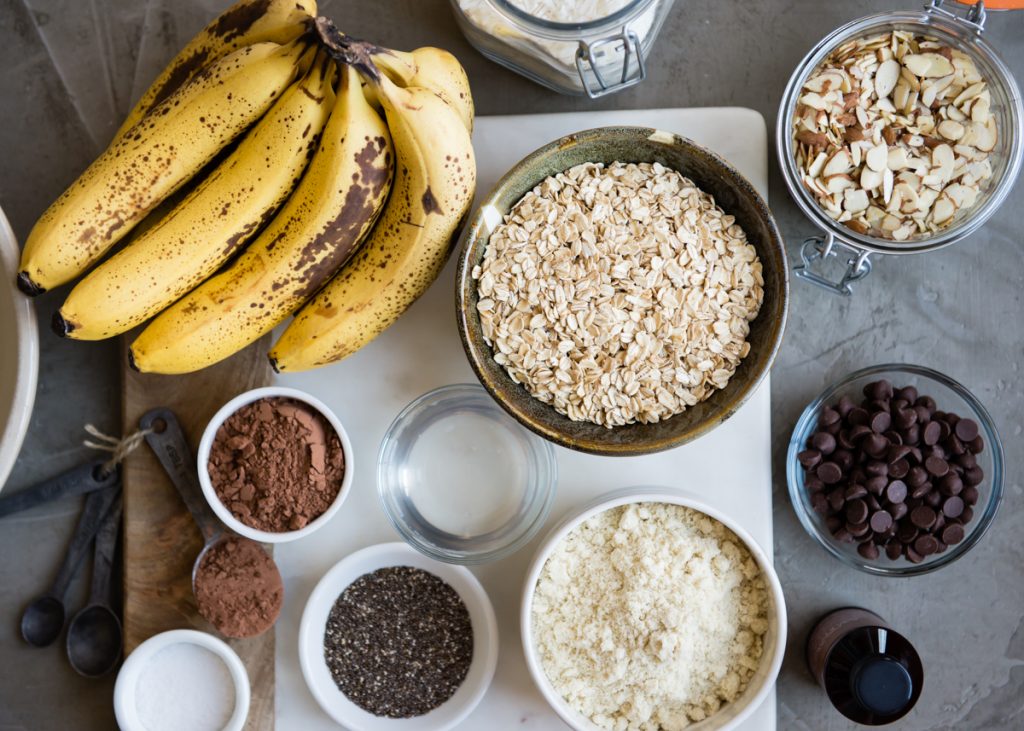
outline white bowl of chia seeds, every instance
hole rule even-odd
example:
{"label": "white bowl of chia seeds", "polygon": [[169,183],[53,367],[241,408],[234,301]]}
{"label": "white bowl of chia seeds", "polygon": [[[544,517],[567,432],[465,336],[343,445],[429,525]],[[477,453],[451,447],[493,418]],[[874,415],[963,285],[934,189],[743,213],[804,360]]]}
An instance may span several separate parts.
{"label": "white bowl of chia seeds", "polygon": [[314,589],[304,609],[299,632],[299,660],[306,683],[317,702],[332,719],[352,731],[445,731],[462,722],[480,701],[494,676],[498,650],[498,629],[493,607],[483,587],[468,569],[432,560],[403,543],[376,544],[345,557],[327,572]]}

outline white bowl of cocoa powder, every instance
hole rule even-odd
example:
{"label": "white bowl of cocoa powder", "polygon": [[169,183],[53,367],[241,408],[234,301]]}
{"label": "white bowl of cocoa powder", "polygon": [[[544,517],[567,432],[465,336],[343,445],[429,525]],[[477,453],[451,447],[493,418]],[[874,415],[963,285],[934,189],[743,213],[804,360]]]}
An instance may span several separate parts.
{"label": "white bowl of cocoa powder", "polygon": [[350,491],[354,470],[351,442],[340,421],[324,403],[300,390],[281,387],[266,387],[248,391],[227,402],[213,417],[203,433],[197,456],[198,474],[205,498],[222,522],[238,534],[262,543],[280,543],[296,540],[312,533],[327,523],[339,509]]}

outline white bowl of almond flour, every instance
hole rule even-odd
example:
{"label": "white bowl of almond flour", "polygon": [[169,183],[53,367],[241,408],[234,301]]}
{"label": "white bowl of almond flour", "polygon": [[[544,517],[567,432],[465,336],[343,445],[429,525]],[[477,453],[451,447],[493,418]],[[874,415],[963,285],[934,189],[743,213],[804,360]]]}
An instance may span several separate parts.
{"label": "white bowl of almond flour", "polygon": [[641,487],[618,491],[604,496],[558,525],[543,542],[529,570],[521,610],[522,637],[528,668],[546,700],[565,722],[578,731],[718,731],[735,728],[759,706],[771,690],[780,669],[786,644],[786,611],[781,586],[770,560],[754,540],[732,520],[696,499],[664,488]]}

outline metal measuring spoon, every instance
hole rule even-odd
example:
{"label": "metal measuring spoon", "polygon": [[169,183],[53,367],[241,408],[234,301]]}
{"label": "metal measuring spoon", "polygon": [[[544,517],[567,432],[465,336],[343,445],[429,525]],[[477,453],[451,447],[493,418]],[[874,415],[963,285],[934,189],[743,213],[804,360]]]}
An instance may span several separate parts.
{"label": "metal measuring spoon", "polygon": [[93,570],[89,604],[74,616],[68,628],[66,646],[69,662],[75,671],[86,677],[100,677],[111,671],[120,660],[123,647],[122,627],[119,618],[109,604],[110,586],[118,535],[121,527],[122,502],[119,497],[108,512],[95,538]]}
{"label": "metal measuring spoon", "polygon": [[64,598],[71,581],[85,557],[90,545],[108,511],[120,494],[120,484],[113,487],[91,492],[87,497],[84,509],[79,518],[76,529],[55,582],[47,593],[33,601],[24,611],[21,621],[21,632],[27,642],[38,647],[45,647],[56,640],[63,628],[65,620]]}
{"label": "metal measuring spoon", "polygon": [[[174,413],[164,407],[148,411],[140,421],[140,428],[146,431],[146,440],[155,453],[192,515],[200,531],[204,544],[193,565],[192,578],[193,594],[196,594],[196,578],[205,557],[219,545],[232,541],[253,541],[228,532],[207,503],[198,480],[196,461]],[[278,574],[278,585],[280,585],[279,571],[273,559],[260,548],[260,552],[266,559],[265,571]],[[200,612],[217,627],[216,619],[205,614],[200,603]],[[276,619],[276,613],[268,625],[255,634],[260,633],[271,626]],[[222,634],[231,635],[218,625]]]}
{"label": "metal measuring spoon", "polygon": [[60,475],[48,479],[36,485],[0,498],[0,517],[32,508],[47,502],[61,498],[93,492],[117,484],[120,479],[119,468],[115,466],[109,472],[105,470],[106,462],[103,458],[76,467]]}

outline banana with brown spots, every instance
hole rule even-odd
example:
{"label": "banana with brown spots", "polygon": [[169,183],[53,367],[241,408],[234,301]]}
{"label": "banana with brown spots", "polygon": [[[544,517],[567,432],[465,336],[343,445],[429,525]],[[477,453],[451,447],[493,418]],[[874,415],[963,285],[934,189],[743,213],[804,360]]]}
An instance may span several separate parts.
{"label": "banana with brown spots", "polygon": [[70,281],[85,271],[162,201],[206,165],[218,152],[258,120],[299,74],[308,46],[298,39],[284,46],[268,42],[244,47],[219,60],[157,106],[128,133],[96,159],[44,213],[31,230],[22,253],[18,284],[25,293],[35,295]]}
{"label": "banana with brown spots", "polygon": [[365,244],[349,264],[299,312],[268,355],[277,371],[300,371],[331,363],[354,353],[390,326],[435,280],[450,254],[455,234],[468,211],[475,192],[476,166],[470,135],[457,111],[431,90],[421,87],[400,88],[371,66],[361,69],[382,103],[394,142],[398,163],[394,187],[384,212]]}
{"label": "banana with brown spots", "polygon": [[457,111],[467,130],[472,132],[475,112],[467,74],[455,56],[446,50],[434,47],[420,47],[408,53],[381,47],[374,47],[371,51],[373,62],[397,84],[408,87],[423,87],[432,90]]}
{"label": "banana with brown spots", "polygon": [[308,22],[317,14],[316,0],[239,0],[207,25],[176,55],[144,93],[122,123],[115,136],[115,140],[133,126],[151,109],[183,86],[204,67],[241,47],[267,41],[286,43],[296,38],[306,30]]}
{"label": "banana with brown spots", "polygon": [[304,79],[290,87],[230,155],[194,191],[143,234],[134,238],[129,245],[89,274],[76,285],[54,318],[54,330],[73,339],[95,340],[120,334],[151,318],[205,280],[254,237],[296,187],[318,143],[321,131],[334,104],[333,80],[336,72],[335,62],[323,55]]}
{"label": "banana with brown spots", "polygon": [[336,102],[321,139],[320,146],[295,192],[270,224],[229,269],[212,278],[154,319],[133,343],[130,350],[132,365],[145,372],[182,373],[197,370],[222,360],[255,341],[284,320],[338,271],[356,250],[379,215],[390,188],[394,162],[391,139],[386,124],[364,98],[357,73],[350,66],[341,66],[341,84]]}

